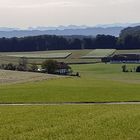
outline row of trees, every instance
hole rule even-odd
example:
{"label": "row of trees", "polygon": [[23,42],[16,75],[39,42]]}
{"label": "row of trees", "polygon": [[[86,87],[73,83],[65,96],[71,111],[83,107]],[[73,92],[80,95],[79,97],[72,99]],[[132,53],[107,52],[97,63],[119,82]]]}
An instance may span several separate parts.
{"label": "row of trees", "polygon": [[5,52],[26,51],[36,51],[55,50],[62,50],[81,49],[86,49],[105,48],[116,48],[116,46],[117,38],[112,36],[100,35],[99,34],[96,38],[92,37],[79,37],[73,36],[69,37],[63,36],[59,36],[51,35],[53,36],[47,35],[44,35],[40,36],[36,36],[20,38],[0,38],[0,50],[1,52]]}
{"label": "row of trees", "polygon": [[29,51],[36,51],[55,50],[61,50],[80,49],[140,49],[140,27],[136,27],[134,28],[128,28],[123,30],[118,38],[113,36],[107,35],[97,35],[96,37],[86,36],[61,36],[49,35],[35,36],[19,38],[0,38],[0,51],[2,52]]}
{"label": "row of trees", "polygon": [[58,74],[65,75],[72,74],[72,70],[70,66],[67,64],[63,62],[58,62],[55,60],[46,60],[41,64],[41,68],[39,69],[38,65],[34,64],[28,64],[28,62],[26,58],[22,58],[20,59],[18,64],[8,63],[9,64],[4,64],[0,65],[0,69],[8,70],[19,71],[24,71],[35,72],[39,72],[51,74]]}

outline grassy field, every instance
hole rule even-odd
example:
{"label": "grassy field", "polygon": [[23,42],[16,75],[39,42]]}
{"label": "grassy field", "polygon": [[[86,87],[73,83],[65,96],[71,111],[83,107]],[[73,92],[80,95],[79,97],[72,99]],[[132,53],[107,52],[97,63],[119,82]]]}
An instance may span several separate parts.
{"label": "grassy field", "polygon": [[123,53],[121,54],[126,53],[140,53],[140,50],[117,50],[116,53],[117,54]]}
{"label": "grassy field", "polygon": [[87,59],[86,58],[88,59],[93,58],[94,59],[99,58],[97,59],[105,57],[110,56],[115,53],[116,50],[114,49],[96,49],[92,51],[87,54],[87,55],[81,57],[83,58]]}
{"label": "grassy field", "polygon": [[[131,140],[139,140],[140,136],[140,105],[58,105],[54,106],[0,106],[0,140],[69,140]],[[11,83],[11,85],[3,84],[5,85],[0,84],[0,103],[31,103],[60,102],[99,102],[122,101],[140,101],[140,74],[133,72],[123,73],[121,68],[122,64],[88,64],[86,65],[71,65],[74,71],[80,73],[81,77],[73,77],[59,78],[47,80],[30,82],[24,83],[15,84]],[[4,71],[0,74],[0,78],[4,77],[10,80],[9,76],[10,77],[15,75],[20,79],[25,78],[25,74],[28,77],[25,73],[21,74],[16,73],[8,74],[11,71]],[[130,64],[126,66],[128,70],[134,69],[137,65]]]}
{"label": "grassy field", "polygon": [[33,106],[27,106],[21,107],[23,106],[15,107],[0,107],[0,139],[3,140],[139,140],[140,136],[140,120],[139,122],[140,114],[140,105],[102,105],[84,106],[79,106]]}
{"label": "grassy field", "polygon": [[[96,102],[123,101],[140,101],[140,74],[138,73],[133,72],[127,73],[123,73],[121,68],[122,64],[92,64],[88,65],[72,65],[73,70],[76,72],[76,71],[80,72],[81,78],[75,77],[60,78],[58,79],[44,81],[38,82],[34,82],[21,84],[9,85],[0,86],[0,102],[3,103],[18,103],[23,102],[21,103],[40,102]],[[135,65],[128,65],[128,69],[132,69],[137,66]]]}

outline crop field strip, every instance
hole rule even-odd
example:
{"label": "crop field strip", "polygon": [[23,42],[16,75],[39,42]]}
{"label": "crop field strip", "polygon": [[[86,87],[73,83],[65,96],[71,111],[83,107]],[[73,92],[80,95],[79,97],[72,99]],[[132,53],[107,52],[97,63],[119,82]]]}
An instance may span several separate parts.
{"label": "crop field strip", "polygon": [[[70,64],[90,64],[98,62],[98,63],[101,62],[101,58],[104,56],[109,55],[109,53],[113,55],[114,54],[131,53],[139,53],[140,51],[140,50],[122,50],[104,49],[88,50],[84,49],[86,50],[60,50],[50,51],[32,52],[10,52],[0,53],[0,64],[11,63],[17,64],[18,63],[21,56],[27,56],[28,62],[30,64],[34,64],[41,65],[41,64],[44,60],[45,59],[52,59],[56,60],[60,62],[64,62]],[[61,58],[61,56],[58,58],[57,54],[64,55],[69,53],[72,53],[67,56],[68,57]],[[51,57],[49,58],[42,57],[47,55],[48,54],[53,54],[53,56],[49,56]],[[88,54],[91,54],[92,56],[90,59],[88,56]],[[86,58],[87,55],[87,59],[86,59],[82,59],[85,57]],[[18,57],[13,57],[16,56]]]}
{"label": "crop field strip", "polygon": [[106,57],[109,56],[110,56],[115,53],[116,50],[114,49],[96,49],[92,51],[87,54],[88,55],[82,56],[82,58],[87,59],[93,58],[93,59]]}
{"label": "crop field strip", "polygon": [[139,53],[140,51],[140,50],[123,50],[107,49],[98,49],[94,50],[66,50],[68,51],[64,50],[51,51],[37,52],[15,52],[17,53],[12,52],[8,53],[9,52],[5,53],[0,53],[0,57],[3,59],[7,57],[7,62],[9,57],[10,60],[10,58],[15,57],[26,57],[32,59],[40,59],[44,58],[48,59],[50,58],[55,59],[59,58],[57,59],[63,58],[63,60],[67,58],[68,59],[80,59],[84,58],[88,57],[87,58],[91,57],[91,59],[94,58],[99,58],[97,57],[101,58],[107,56],[109,56],[115,53],[115,54],[124,53]]}
{"label": "crop field strip", "polygon": [[22,58],[25,57],[26,58],[39,59],[37,58],[42,59],[64,59],[70,56],[72,53],[67,52],[65,53],[52,53],[40,54],[42,53],[38,54],[29,54],[17,55],[19,54],[15,55],[17,54],[13,55],[8,55],[6,56],[15,57]]}
{"label": "crop field strip", "polygon": [[123,54],[136,53],[140,53],[140,50],[118,50],[114,53],[117,54]]}
{"label": "crop field strip", "polygon": [[[81,57],[87,54],[93,50],[58,50],[56,51],[48,51],[32,52],[10,52],[0,53],[0,64],[7,63],[5,64],[10,63],[18,63],[19,61],[19,57],[11,57],[14,56],[35,56],[37,57],[41,55],[43,56],[44,54],[46,57],[46,54],[55,54],[70,53],[72,54],[65,58],[51,58],[60,62],[71,63],[69,64],[74,63],[94,63],[99,61],[101,60],[89,59],[82,59]],[[26,58],[28,59],[28,63],[32,64],[35,63],[39,65],[45,60],[43,59],[48,59],[46,58],[37,58],[34,57],[30,58]]]}

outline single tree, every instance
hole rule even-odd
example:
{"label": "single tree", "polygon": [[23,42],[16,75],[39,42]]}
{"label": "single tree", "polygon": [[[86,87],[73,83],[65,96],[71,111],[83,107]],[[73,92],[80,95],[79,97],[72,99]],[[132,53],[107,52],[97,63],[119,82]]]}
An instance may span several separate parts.
{"label": "single tree", "polygon": [[127,72],[127,68],[126,65],[123,65],[122,67],[122,71],[125,72]]}
{"label": "single tree", "polygon": [[136,69],[136,72],[140,72],[140,67],[139,65]]}
{"label": "single tree", "polygon": [[50,74],[54,74],[56,72],[58,64],[58,62],[54,60],[47,60],[43,62],[42,65],[42,69],[46,72]]}

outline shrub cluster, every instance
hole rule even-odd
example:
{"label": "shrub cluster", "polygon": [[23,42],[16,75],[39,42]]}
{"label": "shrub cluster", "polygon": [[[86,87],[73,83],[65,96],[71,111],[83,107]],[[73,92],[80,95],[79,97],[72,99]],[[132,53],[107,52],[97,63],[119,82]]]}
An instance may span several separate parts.
{"label": "shrub cluster", "polygon": [[136,69],[136,72],[140,72],[140,67],[139,65]]}
{"label": "shrub cluster", "polygon": [[135,69],[135,67],[132,69],[133,68],[129,69],[128,69],[126,65],[123,65],[122,68],[122,72],[140,72],[140,66],[137,66]]}
{"label": "shrub cluster", "polygon": [[38,66],[35,64],[31,64],[29,65],[27,61],[27,59],[23,58],[22,57],[19,61],[19,63],[17,64],[10,63],[6,64],[2,64],[0,65],[0,69],[7,70],[20,71],[24,71],[37,72],[38,70]]}
{"label": "shrub cluster", "polygon": [[[58,62],[54,60],[47,60],[42,63],[41,68],[40,70],[36,64],[28,64],[27,60],[26,58],[22,58],[20,59],[18,64],[14,64],[10,63],[8,64],[4,64],[0,65],[0,69],[8,70],[21,71],[37,72],[39,72],[51,74],[69,75],[72,74],[72,70],[70,66],[67,64],[63,62]],[[79,73],[77,73],[77,76],[79,76]]]}

